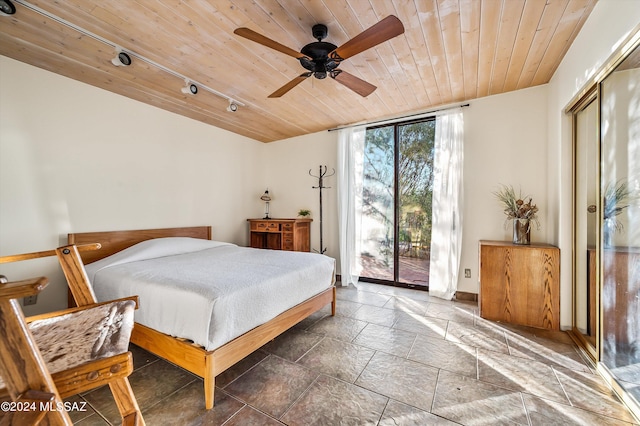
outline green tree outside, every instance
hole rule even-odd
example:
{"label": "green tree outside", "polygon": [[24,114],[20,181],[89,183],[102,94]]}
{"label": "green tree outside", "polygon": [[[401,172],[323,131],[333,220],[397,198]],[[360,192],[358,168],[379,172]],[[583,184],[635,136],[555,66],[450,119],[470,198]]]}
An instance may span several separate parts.
{"label": "green tree outside", "polygon": [[[432,192],[434,175],[433,171],[435,120],[398,125],[398,193],[400,198],[399,209],[399,247],[401,256],[427,258],[431,239]],[[365,141],[363,197],[363,213],[384,226],[384,237],[379,239],[378,257],[385,258],[385,264],[393,263],[394,177],[394,126],[385,126],[367,130]]]}

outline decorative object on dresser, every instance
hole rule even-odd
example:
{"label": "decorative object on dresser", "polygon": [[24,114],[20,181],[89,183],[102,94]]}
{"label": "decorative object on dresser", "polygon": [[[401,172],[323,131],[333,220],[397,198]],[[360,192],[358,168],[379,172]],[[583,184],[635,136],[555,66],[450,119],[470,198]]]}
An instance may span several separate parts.
{"label": "decorative object on dresser", "polygon": [[560,251],[557,247],[546,244],[521,245],[508,242],[494,241],[479,241],[479,302],[480,316],[486,319],[527,326],[555,330],[559,330],[559,277]]}
{"label": "decorative object on dresser", "polygon": [[269,204],[272,199],[271,195],[269,193],[268,187],[260,198],[261,200],[265,202],[265,214],[264,219],[270,219],[269,214]]}
{"label": "decorative object on dresser", "polygon": [[324,254],[326,249],[323,245],[323,213],[322,194],[322,190],[330,188],[324,186],[324,178],[329,177],[335,175],[335,169],[332,169],[331,174],[327,174],[328,167],[320,165],[319,168],[319,174],[320,175],[316,176],[311,173],[311,168],[309,171],[309,175],[318,179],[318,186],[311,187],[314,189],[319,189],[319,205],[320,211],[319,215],[320,217],[320,249],[317,253]]}
{"label": "decorative object on dresser", "polygon": [[298,218],[296,219],[246,219],[249,223],[250,237],[250,246],[254,248],[293,251],[310,252],[310,226],[313,219],[309,218]]}
{"label": "decorative object on dresser", "polygon": [[513,221],[513,243],[526,245],[530,244],[530,233],[531,221],[535,222],[539,230],[540,226],[537,217],[538,207],[532,203],[532,198],[529,196],[523,196],[520,190],[517,196],[512,186],[508,185],[502,185],[501,189],[493,193],[503,205],[503,210],[506,216],[505,225],[511,220]]}

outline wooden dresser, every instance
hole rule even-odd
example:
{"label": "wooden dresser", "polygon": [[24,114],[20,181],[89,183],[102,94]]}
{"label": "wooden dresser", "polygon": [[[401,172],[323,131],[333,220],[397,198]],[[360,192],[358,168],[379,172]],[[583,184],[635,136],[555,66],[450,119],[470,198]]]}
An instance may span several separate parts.
{"label": "wooden dresser", "polygon": [[310,252],[310,226],[313,219],[246,219],[249,223],[250,237],[250,246],[256,248]]}
{"label": "wooden dresser", "polygon": [[486,319],[527,326],[556,330],[560,328],[559,316],[560,306],[559,272],[560,252],[559,248],[546,244],[517,245],[509,242],[493,241],[479,241],[479,302],[480,316]]}

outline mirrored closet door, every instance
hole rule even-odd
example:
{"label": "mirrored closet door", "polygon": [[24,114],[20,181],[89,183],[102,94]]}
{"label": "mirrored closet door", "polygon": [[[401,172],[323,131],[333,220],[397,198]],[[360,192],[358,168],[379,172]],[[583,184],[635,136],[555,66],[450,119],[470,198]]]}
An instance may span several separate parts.
{"label": "mirrored closet door", "polygon": [[600,118],[602,159],[601,174],[601,187],[603,210],[600,225],[601,229],[602,305],[602,352],[601,361],[608,369],[619,386],[640,406],[640,46],[636,49],[603,80],[600,86]]}
{"label": "mirrored closet door", "polygon": [[601,373],[634,413],[640,418],[640,31],[628,39],[583,92],[567,109],[573,120],[573,316],[572,336],[592,359]]}

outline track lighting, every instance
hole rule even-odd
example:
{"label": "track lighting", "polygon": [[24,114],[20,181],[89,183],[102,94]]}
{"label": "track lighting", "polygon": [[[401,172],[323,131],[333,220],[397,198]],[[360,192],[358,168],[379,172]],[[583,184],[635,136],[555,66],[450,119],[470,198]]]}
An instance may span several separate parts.
{"label": "track lighting", "polygon": [[185,94],[195,95],[198,91],[198,87],[194,84],[189,81],[190,80],[185,80],[185,87],[181,88],[181,92]]}
{"label": "track lighting", "polygon": [[126,53],[119,49],[117,50],[116,51],[116,55],[111,61],[112,64],[116,66],[128,66],[132,63],[130,56]]}
{"label": "track lighting", "polygon": [[229,104],[227,108],[227,111],[232,112],[236,112],[238,109],[238,104],[234,101],[230,99],[229,102]]}
{"label": "track lighting", "polygon": [[16,10],[15,6],[13,4],[10,0],[0,0],[0,15],[11,15],[15,14]]}
{"label": "track lighting", "polygon": [[[115,49],[115,56],[111,59],[111,63],[115,66],[129,66],[132,62],[132,56],[136,59],[181,79],[185,82],[185,86],[181,89],[182,93],[194,95],[199,91],[203,90],[225,99],[229,102],[227,109],[230,112],[236,112],[240,106],[244,108],[245,104],[232,98],[231,97],[204,84],[190,79],[189,77],[164,66],[132,50],[128,49],[129,54],[125,52],[122,47],[115,43],[51,13],[24,0],[14,0],[24,7],[30,10],[80,33]],[[11,0],[0,0],[0,15],[9,15],[14,14],[16,10]]]}

